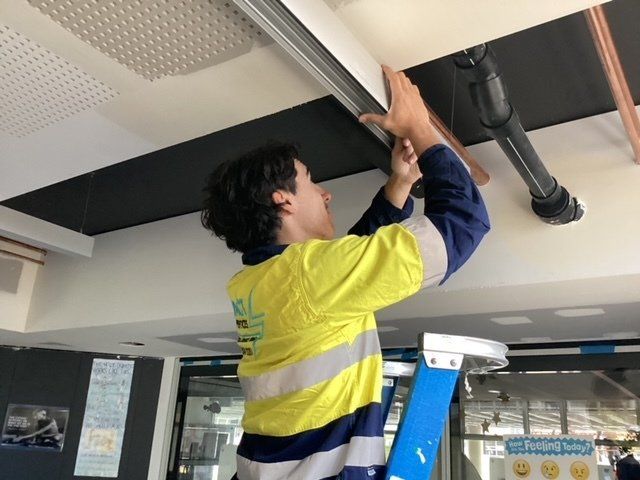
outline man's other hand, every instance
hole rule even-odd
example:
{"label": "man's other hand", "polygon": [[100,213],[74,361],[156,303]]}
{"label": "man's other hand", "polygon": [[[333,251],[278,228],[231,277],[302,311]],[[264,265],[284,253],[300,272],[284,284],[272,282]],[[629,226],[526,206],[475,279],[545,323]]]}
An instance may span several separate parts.
{"label": "man's other hand", "polygon": [[392,152],[391,168],[393,176],[400,182],[412,185],[422,177],[422,174],[417,163],[418,158],[409,139],[403,139],[396,137],[395,143]]}
{"label": "man's other hand", "polygon": [[395,144],[392,153],[391,166],[392,172],[384,188],[385,196],[388,201],[396,207],[402,209],[406,202],[413,184],[420,179],[422,175],[418,163],[418,158],[411,143],[408,139],[404,139],[396,137]]}

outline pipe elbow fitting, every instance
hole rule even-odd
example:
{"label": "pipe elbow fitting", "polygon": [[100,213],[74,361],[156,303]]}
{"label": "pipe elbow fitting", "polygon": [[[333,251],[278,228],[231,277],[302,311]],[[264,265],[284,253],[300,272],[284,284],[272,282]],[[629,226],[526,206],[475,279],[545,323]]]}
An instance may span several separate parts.
{"label": "pipe elbow fitting", "polygon": [[584,214],[585,210],[584,205],[579,202],[576,197],[571,197],[566,188],[558,184],[557,180],[553,178],[555,182],[555,189],[549,196],[545,198],[537,196],[530,192],[532,197],[531,204],[532,209],[537,216],[546,223],[553,225],[561,225],[566,224],[580,220]]}

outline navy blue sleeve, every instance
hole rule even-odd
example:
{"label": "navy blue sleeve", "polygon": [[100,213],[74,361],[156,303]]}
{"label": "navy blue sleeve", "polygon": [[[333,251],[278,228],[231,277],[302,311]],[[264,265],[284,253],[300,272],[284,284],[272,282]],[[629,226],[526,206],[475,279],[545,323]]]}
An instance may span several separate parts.
{"label": "navy blue sleeve", "polygon": [[431,147],[422,154],[419,160],[419,165],[422,172],[425,195],[425,204],[424,213],[443,236],[448,256],[448,266],[446,274],[441,283],[445,281],[467,261],[490,228],[488,214],[481,195],[462,162],[450,148],[440,143]]}
{"label": "navy blue sleeve", "polygon": [[395,223],[399,223],[410,217],[413,211],[413,199],[409,196],[405,204],[402,209],[396,207],[387,200],[384,194],[384,187],[382,187],[375,196],[370,206],[359,220],[347,233],[361,236],[368,235],[375,233],[378,228]]}

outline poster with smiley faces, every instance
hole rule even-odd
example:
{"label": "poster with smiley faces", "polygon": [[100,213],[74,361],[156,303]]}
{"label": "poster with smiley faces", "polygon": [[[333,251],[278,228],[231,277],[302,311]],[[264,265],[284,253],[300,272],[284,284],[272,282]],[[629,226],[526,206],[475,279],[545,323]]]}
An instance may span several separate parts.
{"label": "poster with smiley faces", "polygon": [[505,435],[505,480],[598,480],[597,461],[595,451],[595,444],[593,438],[588,436],[556,435],[547,436],[531,435]]}

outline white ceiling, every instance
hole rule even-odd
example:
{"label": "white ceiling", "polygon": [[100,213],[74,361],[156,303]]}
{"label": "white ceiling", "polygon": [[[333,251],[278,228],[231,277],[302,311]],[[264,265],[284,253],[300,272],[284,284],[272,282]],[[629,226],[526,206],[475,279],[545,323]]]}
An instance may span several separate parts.
{"label": "white ceiling", "polygon": [[[233,37],[213,23],[219,37],[182,38],[185,31],[208,27],[200,12],[213,13],[233,27],[238,16],[222,1],[171,2],[178,9],[169,14],[151,0],[142,1],[138,17],[124,7],[114,10],[120,26],[109,32],[96,14],[85,24],[80,22],[93,13],[93,3],[81,0],[73,2],[79,9],[73,18],[61,6],[71,3],[63,0],[0,0],[0,24],[27,39],[58,62],[67,62],[77,68],[77,76],[91,79],[117,95],[51,124],[29,135],[18,137],[0,130],[0,200],[8,198],[100,168],[294,106],[325,95],[325,91],[301,68],[275,45],[260,46],[264,43],[238,42],[242,35]],[[476,43],[493,39],[598,4],[603,0],[531,0],[523,2],[487,1],[481,2],[404,0],[400,9],[396,3],[379,0],[330,2],[347,27],[358,37],[376,60],[400,68],[416,65]],[[172,35],[166,35],[163,23],[183,13],[194,21],[194,28],[180,29]],[[203,59],[201,49],[218,38],[228,48],[216,58]],[[178,38],[187,48],[178,54],[171,38]],[[144,60],[158,55],[163,47],[164,63]],[[155,44],[140,39],[141,33],[154,38]],[[157,77],[161,72],[179,75]],[[30,4],[43,6],[43,13]],[[40,75],[34,69],[28,77]],[[171,61],[184,60],[184,65]],[[44,13],[49,13],[58,23]]]}
{"label": "white ceiling", "polygon": [[[378,316],[385,327],[398,320],[397,329],[381,335],[387,346],[412,343],[416,328],[458,334],[475,334],[516,343],[535,336],[545,341],[629,337],[640,330],[640,256],[637,252],[638,221],[640,169],[632,164],[630,148],[615,112],[533,132],[532,141],[555,175],[587,205],[587,216],[578,224],[552,228],[531,215],[527,190],[493,141],[472,147],[471,152],[492,175],[491,183],[482,189],[493,220],[493,231],[469,264],[444,287],[423,293],[385,311]],[[22,0],[0,0],[0,23],[42,48],[117,93],[115,97],[21,138],[0,132],[0,200],[61,180],[303,103],[327,94],[275,44],[254,46],[248,53],[184,75],[165,76],[152,82],[87,44]],[[27,334],[0,330],[0,343],[18,345],[165,356],[202,355],[218,352],[217,343],[189,345],[165,339],[182,335],[228,338],[234,324],[224,293],[224,281],[240,264],[197,225],[197,214],[97,236],[94,259],[73,259],[52,253],[38,276]],[[400,68],[418,64],[449,53],[601,2],[583,0],[510,2],[495,0],[481,2],[404,0],[401,5],[381,0],[332,1],[338,15],[378,61]],[[329,182],[342,231],[357,216],[384,177],[377,171]],[[563,318],[563,329],[554,330],[555,309],[594,305],[606,312],[595,319]],[[532,324],[504,326],[491,321],[491,316],[530,316]],[[136,350],[118,345],[121,341],[141,341],[147,346]]]}
{"label": "white ceiling", "polygon": [[[632,303],[601,305],[595,305],[605,311],[602,315],[588,316],[571,319],[563,319],[555,314],[555,309],[547,309],[481,313],[470,315],[431,316],[430,308],[423,317],[387,320],[380,323],[380,338],[384,347],[415,347],[418,334],[424,331],[453,335],[473,336],[493,339],[511,344],[540,344],[571,341],[636,339],[640,336],[640,320],[637,313],[640,309],[640,301]],[[231,313],[182,318],[36,332],[24,334],[0,329],[0,345],[16,345],[67,350],[76,350],[165,357],[170,356],[197,356],[239,354],[235,340],[236,332],[232,330]],[[512,326],[499,326],[490,319],[508,315],[528,315],[533,324]],[[528,287],[518,289],[502,288],[492,292],[492,296],[508,296],[527,291]],[[144,343],[144,347],[127,347],[119,344],[128,341]],[[623,279],[640,286],[640,275]],[[455,312],[454,300],[450,299],[449,312]],[[435,304],[442,308],[444,303],[434,299]],[[572,302],[563,306],[576,306]],[[589,307],[593,307],[594,303],[585,303]]]}
{"label": "white ceiling", "polygon": [[522,1],[494,0],[475,1],[461,0],[404,0],[393,2],[386,0],[325,0],[328,5],[337,7],[336,14],[377,60],[398,69],[405,69],[487,41],[495,39],[605,2],[594,0],[587,1],[579,0],[526,0]]}

